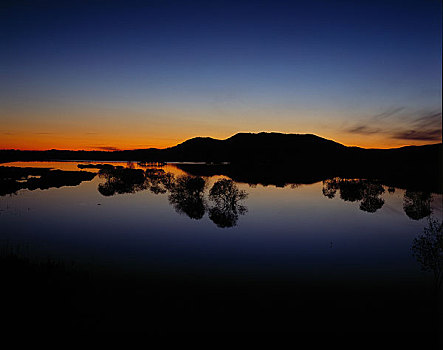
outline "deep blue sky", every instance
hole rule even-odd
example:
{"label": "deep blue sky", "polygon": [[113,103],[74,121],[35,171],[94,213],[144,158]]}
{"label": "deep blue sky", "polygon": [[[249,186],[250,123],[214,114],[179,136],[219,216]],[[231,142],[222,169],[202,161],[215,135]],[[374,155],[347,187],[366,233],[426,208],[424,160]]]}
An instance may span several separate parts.
{"label": "deep blue sky", "polygon": [[172,145],[193,135],[227,137],[238,131],[272,131],[314,133],[348,144],[381,147],[441,141],[441,1],[234,1],[91,1],[53,2],[36,0],[3,2],[0,8],[1,49],[0,54],[0,132],[4,140],[0,148],[96,148],[105,147],[131,148]]}

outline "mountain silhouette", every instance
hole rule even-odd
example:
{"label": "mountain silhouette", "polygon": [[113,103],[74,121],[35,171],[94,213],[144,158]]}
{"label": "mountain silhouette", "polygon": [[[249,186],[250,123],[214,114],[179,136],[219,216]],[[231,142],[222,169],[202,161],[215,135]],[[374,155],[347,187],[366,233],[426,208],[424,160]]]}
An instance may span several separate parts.
{"label": "mountain silhouette", "polygon": [[[238,133],[224,140],[207,137],[195,137],[175,146],[163,149],[143,149],[119,151],[71,151],[59,150],[37,151],[0,150],[0,162],[23,160],[126,160],[148,162],[182,162],[229,163],[231,168],[228,172],[235,173],[240,177],[245,171],[263,174],[271,178],[276,172],[296,174],[305,180],[330,177],[334,176],[383,179],[385,184],[393,183],[397,186],[410,187],[419,183],[428,185],[441,193],[442,187],[441,180],[442,170],[441,162],[442,156],[442,143],[420,146],[409,146],[391,149],[367,149],[356,147],[348,147],[334,141],[310,134],[262,133]],[[226,167],[218,167],[216,172],[226,173]]]}
{"label": "mountain silhouette", "polygon": [[247,133],[239,133],[225,140],[197,137],[186,141],[178,145],[165,150],[165,157],[182,161],[230,162],[235,162],[239,161],[246,162],[262,163],[273,162],[276,160],[287,161],[293,160],[294,157],[308,159],[310,154],[337,154],[341,151],[344,151],[347,147],[336,142],[313,135],[307,134],[296,134],[266,133],[262,132],[257,134]]}
{"label": "mountain silhouette", "polygon": [[179,161],[212,162],[231,162],[268,163],[278,161],[289,161],[308,160],[314,163],[328,161],[328,156],[339,157],[334,162],[350,157],[363,155],[367,158],[378,158],[382,156],[393,156],[398,157],[405,154],[422,157],[434,152],[441,150],[441,144],[422,146],[410,146],[394,149],[365,149],[357,147],[348,147],[334,141],[310,134],[262,133],[238,133],[224,140],[215,139],[210,137],[194,137],[175,146],[163,149],[154,148],[117,151],[80,151],[58,150],[36,151],[0,150],[0,161],[29,160],[125,160],[142,161]]}

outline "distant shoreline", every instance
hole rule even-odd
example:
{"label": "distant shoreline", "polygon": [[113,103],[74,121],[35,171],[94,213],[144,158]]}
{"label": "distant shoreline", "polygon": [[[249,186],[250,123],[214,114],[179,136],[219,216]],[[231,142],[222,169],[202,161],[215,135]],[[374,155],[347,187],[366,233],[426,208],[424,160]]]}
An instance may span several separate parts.
{"label": "distant shoreline", "polygon": [[65,151],[61,150],[35,151],[0,150],[0,163],[15,161],[70,161],[87,162],[93,160],[99,162],[147,162],[197,164],[194,168],[198,168],[198,164],[211,164],[211,169],[242,179],[245,173],[247,178],[274,179],[281,176],[302,179],[346,177],[379,179],[388,182],[398,182],[408,186],[427,187],[437,192],[442,192],[443,165],[443,143],[419,146],[410,146],[392,149],[366,149],[345,146],[339,143],[310,134],[253,133],[241,133],[224,140],[220,140],[204,137],[197,137],[186,141],[176,146],[165,149],[153,149],[125,151]]}

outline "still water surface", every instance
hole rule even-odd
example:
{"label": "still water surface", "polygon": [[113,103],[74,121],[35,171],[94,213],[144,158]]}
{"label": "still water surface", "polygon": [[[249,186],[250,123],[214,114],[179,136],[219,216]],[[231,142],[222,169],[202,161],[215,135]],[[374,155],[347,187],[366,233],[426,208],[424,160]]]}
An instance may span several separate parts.
{"label": "still water surface", "polygon": [[[197,203],[185,203],[179,198],[172,198],[172,190],[153,186],[146,188],[130,188],[132,193],[102,193],[98,190],[108,181],[105,176],[97,176],[91,181],[85,181],[77,186],[19,191],[15,194],[0,197],[1,240],[28,247],[30,255],[43,256],[90,263],[118,269],[153,269],[164,272],[171,271],[192,274],[264,276],[291,279],[356,279],[399,280],[432,285],[432,273],[423,271],[411,251],[414,238],[421,233],[431,217],[442,220],[442,194],[428,194],[424,201],[411,204],[426,206],[409,213],[405,208],[411,200],[404,189],[379,186],[366,206],[339,186],[325,182],[281,187],[234,183],[235,189],[245,195],[235,203],[234,213],[217,212],[217,201],[209,196],[210,190],[223,176],[204,177],[205,185]],[[77,171],[79,162],[12,162],[6,166],[42,167]],[[178,165],[169,164],[160,168],[178,178],[187,174]],[[130,167],[146,169],[133,163]],[[127,163],[111,163],[127,167]],[[84,170],[98,172],[98,168]]]}

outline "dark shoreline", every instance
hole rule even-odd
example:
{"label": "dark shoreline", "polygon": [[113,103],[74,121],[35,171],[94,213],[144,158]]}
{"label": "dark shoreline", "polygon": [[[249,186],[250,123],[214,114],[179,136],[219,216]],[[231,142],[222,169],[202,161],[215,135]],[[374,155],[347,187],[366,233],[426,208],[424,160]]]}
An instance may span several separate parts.
{"label": "dark shoreline", "polygon": [[355,147],[349,147],[314,135],[301,134],[260,133],[256,134],[241,133],[224,140],[198,137],[188,140],[176,146],[164,149],[147,149],[116,151],[73,151],[59,150],[37,151],[0,150],[0,162],[21,161],[47,161],[56,160],[60,161],[93,159],[97,161],[116,161],[121,160],[143,162],[200,162],[207,165],[179,165],[195,175],[226,175],[239,182],[257,183],[282,185],[286,183],[310,183],[336,177],[347,178],[362,178],[381,181],[387,185],[424,190],[439,193],[443,193],[443,143],[419,146],[409,146],[392,149],[366,149]]}
{"label": "dark shoreline", "polygon": [[3,314],[8,320],[7,329],[43,331],[132,332],[160,333],[187,332],[263,332],[316,333],[333,332],[339,334],[366,333],[376,338],[391,334],[398,334],[421,337],[422,344],[438,344],[438,310],[434,307],[439,302],[430,285],[415,285],[409,281],[365,281],[316,279],[310,280],[258,279],[253,276],[219,276],[154,273],[149,271],[133,273],[99,269],[67,262],[51,260],[36,260],[15,254],[3,254],[0,258],[0,264],[4,285],[3,292],[8,301]]}

